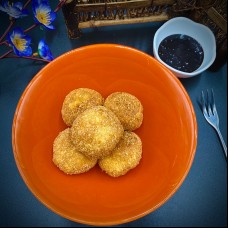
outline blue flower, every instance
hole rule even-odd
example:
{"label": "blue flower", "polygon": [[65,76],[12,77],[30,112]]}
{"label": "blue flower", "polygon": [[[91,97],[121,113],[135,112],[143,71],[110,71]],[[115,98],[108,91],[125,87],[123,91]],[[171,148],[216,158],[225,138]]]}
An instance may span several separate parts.
{"label": "blue flower", "polygon": [[7,38],[9,43],[13,48],[15,54],[19,56],[31,56],[32,54],[32,50],[30,46],[29,46],[31,42],[31,38],[27,35],[26,36],[20,28],[16,28],[10,33],[9,33]]}
{"label": "blue flower", "polygon": [[46,60],[52,61],[53,59],[53,57],[50,49],[46,43],[45,42],[43,38],[42,41],[41,39],[38,45],[38,52],[41,58],[42,58]]}
{"label": "blue flower", "polygon": [[55,20],[56,16],[56,13],[52,11],[51,10],[49,3],[47,0],[33,0],[32,5],[32,7],[36,22],[43,25],[48,28],[50,29],[54,29],[54,26],[50,24]]}
{"label": "blue flower", "polygon": [[24,9],[23,10],[23,6],[21,2],[18,2],[10,4],[8,1],[3,1],[0,5],[0,10],[7,13],[10,16],[14,18],[18,18],[23,17],[28,15],[28,11]]}

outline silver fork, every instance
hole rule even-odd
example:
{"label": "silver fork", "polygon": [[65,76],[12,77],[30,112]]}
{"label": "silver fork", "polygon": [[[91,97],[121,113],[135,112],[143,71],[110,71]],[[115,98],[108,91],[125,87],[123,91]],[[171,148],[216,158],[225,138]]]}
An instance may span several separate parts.
{"label": "silver fork", "polygon": [[211,96],[209,96],[209,92],[207,89],[207,95],[205,100],[205,96],[203,91],[202,90],[201,101],[201,102],[203,114],[205,118],[210,125],[214,127],[214,128],[218,134],[220,141],[221,141],[224,152],[226,158],[227,160],[227,147],[220,131],[219,126],[219,117],[216,109],[214,95],[213,88],[211,91]]}

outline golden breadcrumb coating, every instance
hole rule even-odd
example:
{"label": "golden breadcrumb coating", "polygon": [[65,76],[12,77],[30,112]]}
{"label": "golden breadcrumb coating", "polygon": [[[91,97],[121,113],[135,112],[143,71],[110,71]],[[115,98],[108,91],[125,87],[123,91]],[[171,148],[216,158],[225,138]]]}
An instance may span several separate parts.
{"label": "golden breadcrumb coating", "polygon": [[142,143],[140,138],[135,133],[125,131],[124,135],[116,147],[110,155],[103,158],[98,161],[100,168],[104,171],[109,175],[113,177],[118,177],[122,175],[124,175],[130,170],[136,167],[139,163],[141,159],[142,155]]}
{"label": "golden breadcrumb coating", "polygon": [[63,131],[59,133],[59,134],[54,141],[53,146],[53,161],[56,166],[65,173],[68,174],[78,174],[86,172],[96,165],[97,161],[97,159],[90,159],[85,156],[76,150],[75,146],[72,143],[70,137],[70,129],[68,128]]}
{"label": "golden breadcrumb coating", "polygon": [[124,92],[116,92],[111,94],[105,99],[104,106],[114,112],[115,114],[119,119],[124,128],[124,130],[132,131],[140,127],[142,123],[143,119],[143,107],[140,101],[134,96],[128,93]]}
{"label": "golden breadcrumb coating", "polygon": [[123,128],[120,122],[113,112],[106,108],[102,106],[95,106],[86,110],[81,114],[77,117],[73,123],[71,130],[71,137],[72,141],[77,149],[79,151],[85,155],[90,158],[100,158],[110,154],[117,144],[122,136],[124,132]]}
{"label": "golden breadcrumb coating", "polygon": [[79,88],[70,92],[65,98],[62,107],[61,112],[63,120],[68,126],[72,126],[73,122],[77,116],[88,108],[99,105],[103,105],[104,100],[100,93],[94,90],[86,88]]}

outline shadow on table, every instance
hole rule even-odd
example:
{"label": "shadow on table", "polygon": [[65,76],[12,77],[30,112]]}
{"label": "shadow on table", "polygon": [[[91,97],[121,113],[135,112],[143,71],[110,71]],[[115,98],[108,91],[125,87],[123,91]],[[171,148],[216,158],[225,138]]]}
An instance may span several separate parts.
{"label": "shadow on table", "polygon": [[[148,225],[146,222],[144,217],[144,219],[142,218],[131,222],[118,225],[108,226],[104,226],[107,227],[144,227],[150,225],[150,227],[152,223],[151,219],[151,215],[150,217],[150,221]],[[86,225],[70,221],[71,220],[65,220],[67,221],[65,225],[68,227],[96,227],[94,226]]]}
{"label": "shadow on table", "polygon": [[186,90],[190,90],[198,85],[196,84],[199,84],[202,76],[202,75],[203,74],[199,75],[189,78],[180,78],[180,81],[185,88]]}

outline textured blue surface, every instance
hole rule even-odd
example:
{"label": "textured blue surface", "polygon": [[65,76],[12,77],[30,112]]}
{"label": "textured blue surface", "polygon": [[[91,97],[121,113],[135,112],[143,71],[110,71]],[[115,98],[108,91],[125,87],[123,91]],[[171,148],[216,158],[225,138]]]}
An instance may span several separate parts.
{"label": "textured blue surface", "polygon": [[[223,227],[227,226],[227,163],[224,158],[223,151],[216,134],[214,130],[205,120],[198,105],[198,101],[201,90],[212,88],[214,89],[217,108],[220,118],[221,131],[227,144],[227,64],[217,72],[213,72],[207,71],[200,75],[189,79],[180,79],[186,89],[192,101],[196,114],[198,125],[198,142],[196,154],[193,164],[189,173],[183,184],[173,197],[161,207],[154,212],[136,221],[121,225],[118,227],[149,227],[153,226],[160,227],[198,226],[215,227]],[[54,213],[48,209],[33,196],[24,183],[17,169],[13,155],[11,141],[11,130],[13,117],[17,103],[24,89],[33,77],[45,64],[39,63],[34,63],[30,60],[18,59],[5,59],[0,61],[0,179],[0,226],[34,226],[38,227],[43,226],[73,227],[86,226],[65,219]],[[29,34],[33,37],[34,46],[42,36],[50,46],[54,56],[56,57],[69,50],[89,44],[100,43],[115,43],[122,44],[136,48],[152,55],[152,46],[154,33],[159,27],[161,23],[151,23],[138,25],[107,27],[96,29],[87,29],[81,38],[76,40],[69,40],[67,34],[62,13],[60,12],[57,19],[54,23],[56,30],[52,31],[41,30],[37,28]],[[1,12],[0,17],[0,35],[7,24],[7,19]],[[32,23],[26,19],[25,22],[29,25]],[[0,46],[0,56],[2,51]]]}

